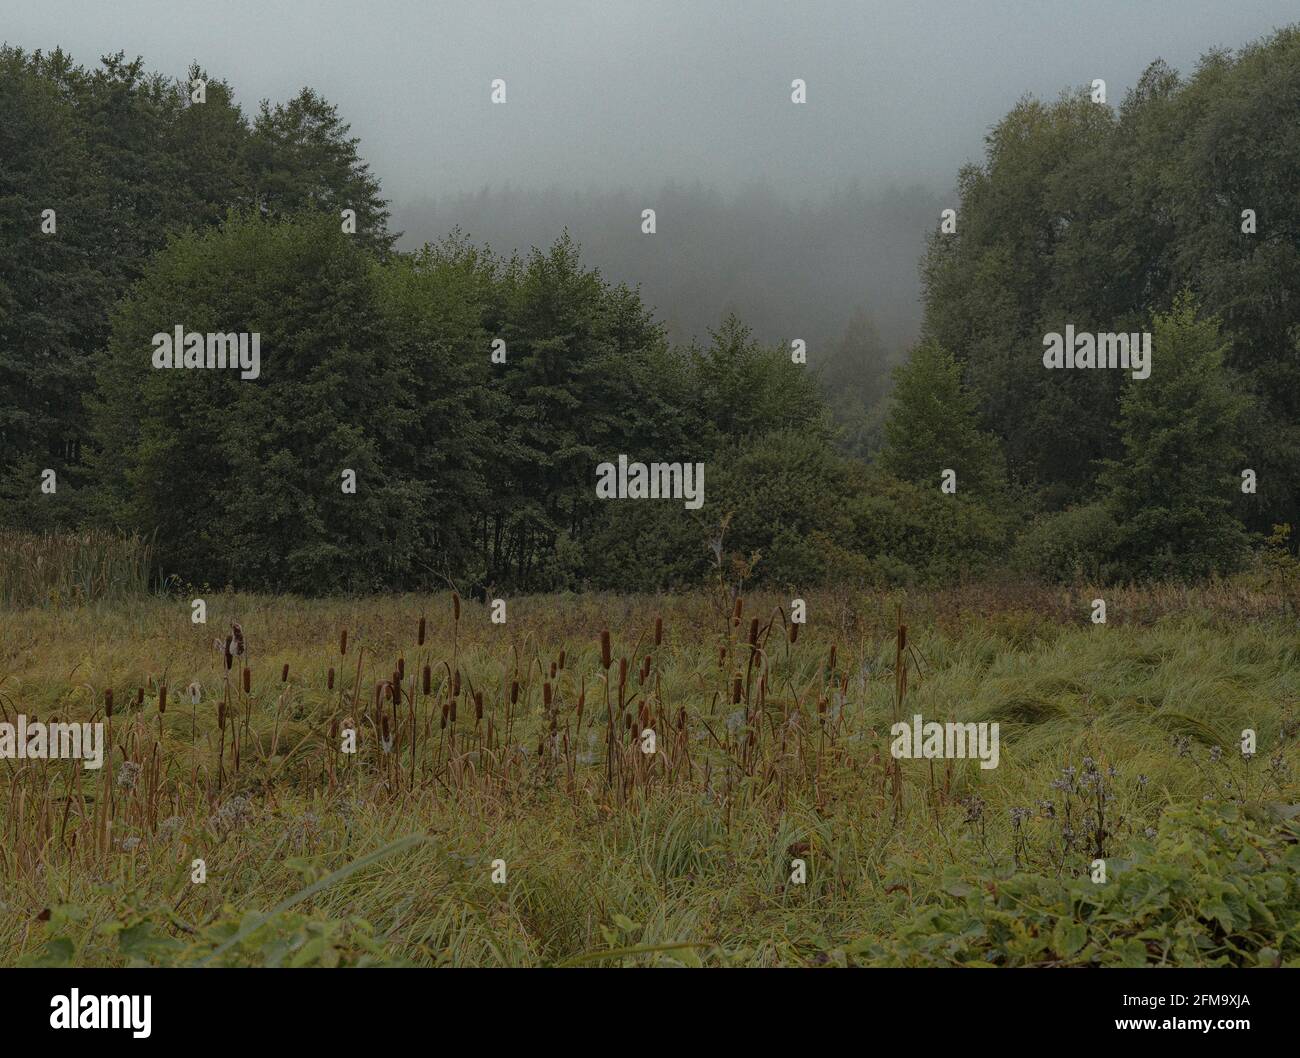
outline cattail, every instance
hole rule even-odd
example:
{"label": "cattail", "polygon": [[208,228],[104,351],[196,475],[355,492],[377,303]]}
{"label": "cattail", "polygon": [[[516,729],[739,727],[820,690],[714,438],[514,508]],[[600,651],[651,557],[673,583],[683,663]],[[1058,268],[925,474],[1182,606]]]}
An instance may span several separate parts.
{"label": "cattail", "polygon": [[341,630],[340,639],[340,655],[346,655],[347,651],[348,633],[346,628]]}
{"label": "cattail", "polygon": [[113,707],[113,691],[110,689],[106,689],[104,693],[104,699],[105,717],[112,717]]}
{"label": "cattail", "polygon": [[457,669],[454,674],[453,683],[453,688],[452,692],[454,697],[460,695],[461,685],[461,675],[459,669]]}
{"label": "cattail", "polygon": [[381,718],[381,737],[386,744],[389,740],[389,736],[390,728],[388,715],[385,713]]}
{"label": "cattail", "polygon": [[335,671],[334,667],[329,667],[327,675],[327,690],[331,690],[334,688],[335,680]]}
{"label": "cattail", "polygon": [[440,729],[445,729],[448,720],[450,704],[449,702],[444,701],[441,712],[441,716]]}
{"label": "cattail", "polygon": [[649,674],[651,666],[651,659],[649,655],[644,657],[640,675],[640,682],[644,684]]}
{"label": "cattail", "polygon": [[543,683],[543,697],[544,707],[548,709],[550,708],[552,700],[552,687],[549,681]]}
{"label": "cattail", "polygon": [[898,630],[898,652],[906,651],[907,643],[907,624],[900,624]]}
{"label": "cattail", "polygon": [[725,645],[719,647],[719,665],[721,666],[725,663],[727,651]]}
{"label": "cattail", "polygon": [[454,620],[458,622],[460,618],[461,610],[461,602],[459,594],[453,591],[453,608]]}
{"label": "cattail", "polygon": [[829,666],[832,673],[836,668],[837,645],[832,643],[829,659]]}
{"label": "cattail", "polygon": [[600,634],[601,660],[603,669],[608,670],[612,663],[610,640],[610,635],[608,629],[603,629]]}
{"label": "cattail", "polygon": [[430,692],[431,688],[431,666],[427,664],[423,666],[422,675],[422,693],[427,696]]}
{"label": "cattail", "polygon": [[331,720],[330,733],[330,738],[332,742],[337,742],[339,733],[339,719],[335,717]]}
{"label": "cattail", "polygon": [[138,709],[143,705],[144,692],[144,687],[138,688],[135,704]]}
{"label": "cattail", "polygon": [[[247,667],[245,667],[242,672],[242,685],[244,693],[246,694],[250,692],[251,684],[251,670]],[[331,669],[331,675],[334,670]]]}
{"label": "cattail", "polygon": [[566,651],[562,649],[560,652],[558,659],[558,667],[561,671],[565,669],[566,657]]}
{"label": "cattail", "polygon": [[788,639],[791,644],[795,644],[797,641],[799,633],[799,625],[795,623],[791,623],[789,626]]}
{"label": "cattail", "polygon": [[738,674],[733,676],[732,693],[732,704],[736,704],[740,702],[742,698],[742,677]]}
{"label": "cattail", "polygon": [[393,678],[389,683],[389,696],[395,705],[400,705],[401,699],[401,682],[396,673]]}
{"label": "cattail", "polygon": [[619,673],[619,686],[620,690],[625,686],[627,673],[627,661],[626,657],[620,658]]}
{"label": "cattail", "polygon": [[167,694],[167,688],[165,684],[161,684],[159,688],[158,709],[160,714],[165,713]]}
{"label": "cattail", "polygon": [[232,635],[234,642],[234,649],[233,653],[237,656],[242,656],[245,652],[245,645],[244,636],[241,625],[236,622],[232,622]]}
{"label": "cattail", "polygon": [[654,642],[655,646],[659,646],[662,644],[663,632],[663,621],[661,616],[657,616],[655,621]]}
{"label": "cattail", "polygon": [[550,679],[555,680],[557,673],[557,663],[553,661],[550,667]]}
{"label": "cattail", "polygon": [[733,613],[733,623],[738,626],[741,617],[743,606],[743,599],[739,596],[737,596],[734,602]]}
{"label": "cattail", "polygon": [[426,632],[426,618],[422,615],[419,620],[418,626],[417,645],[423,646],[425,642]]}
{"label": "cattail", "polygon": [[404,658],[399,656],[397,660],[397,675],[399,681],[404,680]]}
{"label": "cattail", "polygon": [[518,700],[519,688],[519,683],[517,679],[512,681],[510,696],[510,701],[512,705],[516,704]]}
{"label": "cattail", "polygon": [[285,663],[282,668],[282,682],[287,682],[288,677],[289,673],[289,664]]}
{"label": "cattail", "polygon": [[232,668],[233,660],[233,636],[228,636],[225,642],[224,651],[224,664],[227,671]]}
{"label": "cattail", "polygon": [[456,723],[457,717],[457,708],[458,698],[452,697],[450,704],[450,720],[453,725]]}
{"label": "cattail", "polygon": [[475,711],[475,721],[481,721],[483,714],[483,696],[481,691],[474,691]]}

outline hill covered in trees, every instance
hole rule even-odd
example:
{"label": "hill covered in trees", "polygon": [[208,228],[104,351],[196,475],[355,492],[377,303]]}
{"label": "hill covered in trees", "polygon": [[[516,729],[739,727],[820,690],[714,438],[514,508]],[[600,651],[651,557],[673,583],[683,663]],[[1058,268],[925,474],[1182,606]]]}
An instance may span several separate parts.
{"label": "hill covered in trees", "polygon": [[[313,593],[423,587],[654,590],[720,577],[779,585],[945,581],[1008,567],[1055,578],[1199,577],[1242,567],[1261,534],[1300,517],[1300,215],[1293,182],[1300,154],[1300,32],[1291,28],[1236,55],[1212,53],[1188,79],[1157,63],[1117,109],[1074,92],[1051,104],[1026,99],[991,132],[984,161],[963,171],[953,230],[935,230],[923,263],[925,332],[887,390],[885,346],[867,314],[855,315],[840,341],[810,345],[807,363],[755,337],[750,322],[718,306],[718,323],[703,340],[679,341],[638,290],[590,265],[567,233],[545,248],[503,257],[459,234],[400,252],[380,187],[334,108],[310,90],[245,116],[226,83],[195,67],[184,81],[149,74],[119,54],[88,71],[64,55],[0,50],[0,520],[23,529],[108,526],[154,537],[160,569],[184,582]],[[596,466],[619,457],[704,464],[706,503],[604,501],[595,494]],[[1152,334],[1150,377],[1113,370],[1045,371],[1043,336],[1065,329]],[[176,329],[201,335],[258,335],[261,359],[256,379],[228,370],[156,370],[157,338]]]}

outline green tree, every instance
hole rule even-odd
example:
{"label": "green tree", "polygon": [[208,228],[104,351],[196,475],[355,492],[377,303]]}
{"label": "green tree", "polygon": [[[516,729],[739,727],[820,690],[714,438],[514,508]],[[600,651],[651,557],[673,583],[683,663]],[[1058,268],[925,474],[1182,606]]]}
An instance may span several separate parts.
{"label": "green tree", "polygon": [[[151,261],[143,277],[113,316],[111,341],[100,361],[98,395],[92,403],[103,514],[110,522],[157,535],[163,569],[193,582],[315,594],[342,589],[374,589],[402,582],[420,558],[419,520],[430,513],[426,485],[403,474],[400,443],[417,419],[407,381],[405,348],[392,340],[372,260],[330,217],[320,215],[278,222],[233,214],[221,228],[179,236]],[[152,366],[153,336],[180,325],[188,331],[261,334],[260,378],[244,381],[236,370],[159,370]],[[357,473],[356,494],[345,494],[341,488],[344,469]]]}
{"label": "green tree", "polygon": [[955,470],[958,494],[986,500],[1005,485],[1004,463],[996,438],[979,430],[975,398],[963,386],[960,366],[949,353],[933,342],[922,342],[912,352],[907,362],[895,371],[891,408],[885,427],[886,443],[880,454],[880,465],[894,476],[918,485],[939,488],[943,469]]}
{"label": "green tree", "polygon": [[1186,292],[1177,298],[1171,312],[1155,316],[1150,378],[1131,381],[1121,401],[1120,427],[1124,450],[1124,459],[1106,461],[1100,483],[1117,528],[1114,562],[1120,573],[1136,577],[1197,577],[1233,569],[1241,561],[1248,538],[1231,511],[1234,493],[1239,491],[1241,463],[1236,441],[1237,421],[1248,404],[1222,365],[1227,346],[1217,318],[1199,318],[1195,299]]}

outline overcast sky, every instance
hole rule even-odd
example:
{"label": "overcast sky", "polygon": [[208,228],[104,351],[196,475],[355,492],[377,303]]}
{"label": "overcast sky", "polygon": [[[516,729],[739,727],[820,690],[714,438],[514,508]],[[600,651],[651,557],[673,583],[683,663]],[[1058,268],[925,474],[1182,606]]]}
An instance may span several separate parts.
{"label": "overcast sky", "polygon": [[[310,84],[338,106],[394,202],[488,186],[655,189],[668,180],[703,181],[727,192],[758,180],[797,199],[857,179],[867,186],[919,181],[947,190],[960,163],[979,157],[983,133],[1025,92],[1054,99],[1062,88],[1104,78],[1115,102],[1155,56],[1186,72],[1210,46],[1238,47],[1300,17],[1297,0],[891,0],[551,0],[529,3],[494,0],[339,0],[312,3],[263,0],[92,0],[0,0],[0,37],[28,49],[62,46],[86,65],[119,48],[163,72],[182,76],[192,59],[232,82],[247,112],[264,96],[280,102]],[[507,105],[491,105],[488,86],[497,76],[507,81]],[[808,84],[807,106],[790,103],[790,81],[797,76]]]}

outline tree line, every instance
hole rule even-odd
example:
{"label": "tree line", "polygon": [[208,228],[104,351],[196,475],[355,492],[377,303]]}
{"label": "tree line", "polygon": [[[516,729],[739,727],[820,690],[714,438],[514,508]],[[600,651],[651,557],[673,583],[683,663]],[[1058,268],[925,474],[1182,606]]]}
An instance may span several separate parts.
{"label": "tree line", "polygon": [[[985,162],[963,170],[955,233],[934,233],[923,264],[925,334],[885,389],[885,363],[869,317],[856,318],[838,348],[810,349],[807,365],[726,314],[705,341],[674,342],[637,291],[589,266],[567,232],[547,248],[502,257],[460,235],[398,253],[382,193],[335,108],[312,91],[245,116],[226,83],[197,68],[173,81],[115,55],[88,71],[63,54],[0,50],[0,519],[29,530],[98,524],[153,536],[162,570],[187,584],[318,593],[458,585],[463,590],[664,590],[719,576],[778,584],[940,582],[1015,568],[1050,578],[1198,577],[1241,567],[1260,533],[1295,516],[1300,490],[1299,206],[1286,190],[1296,159],[1300,38],[1290,29],[1235,56],[1212,54],[1187,81],[1156,63],[1117,111],[1070,93],[1052,105],[1025,100],[991,133]],[[1154,332],[1152,376],[1137,381],[1112,371],[1045,372],[1041,336],[1064,325]],[[705,507],[597,499],[594,468],[618,457],[705,463]],[[256,382],[229,371],[154,369],[152,336],[173,329],[260,334],[263,366]],[[1243,209],[1259,218],[1254,235],[1241,231]],[[1258,491],[1242,491],[1244,468],[1257,475]]]}

